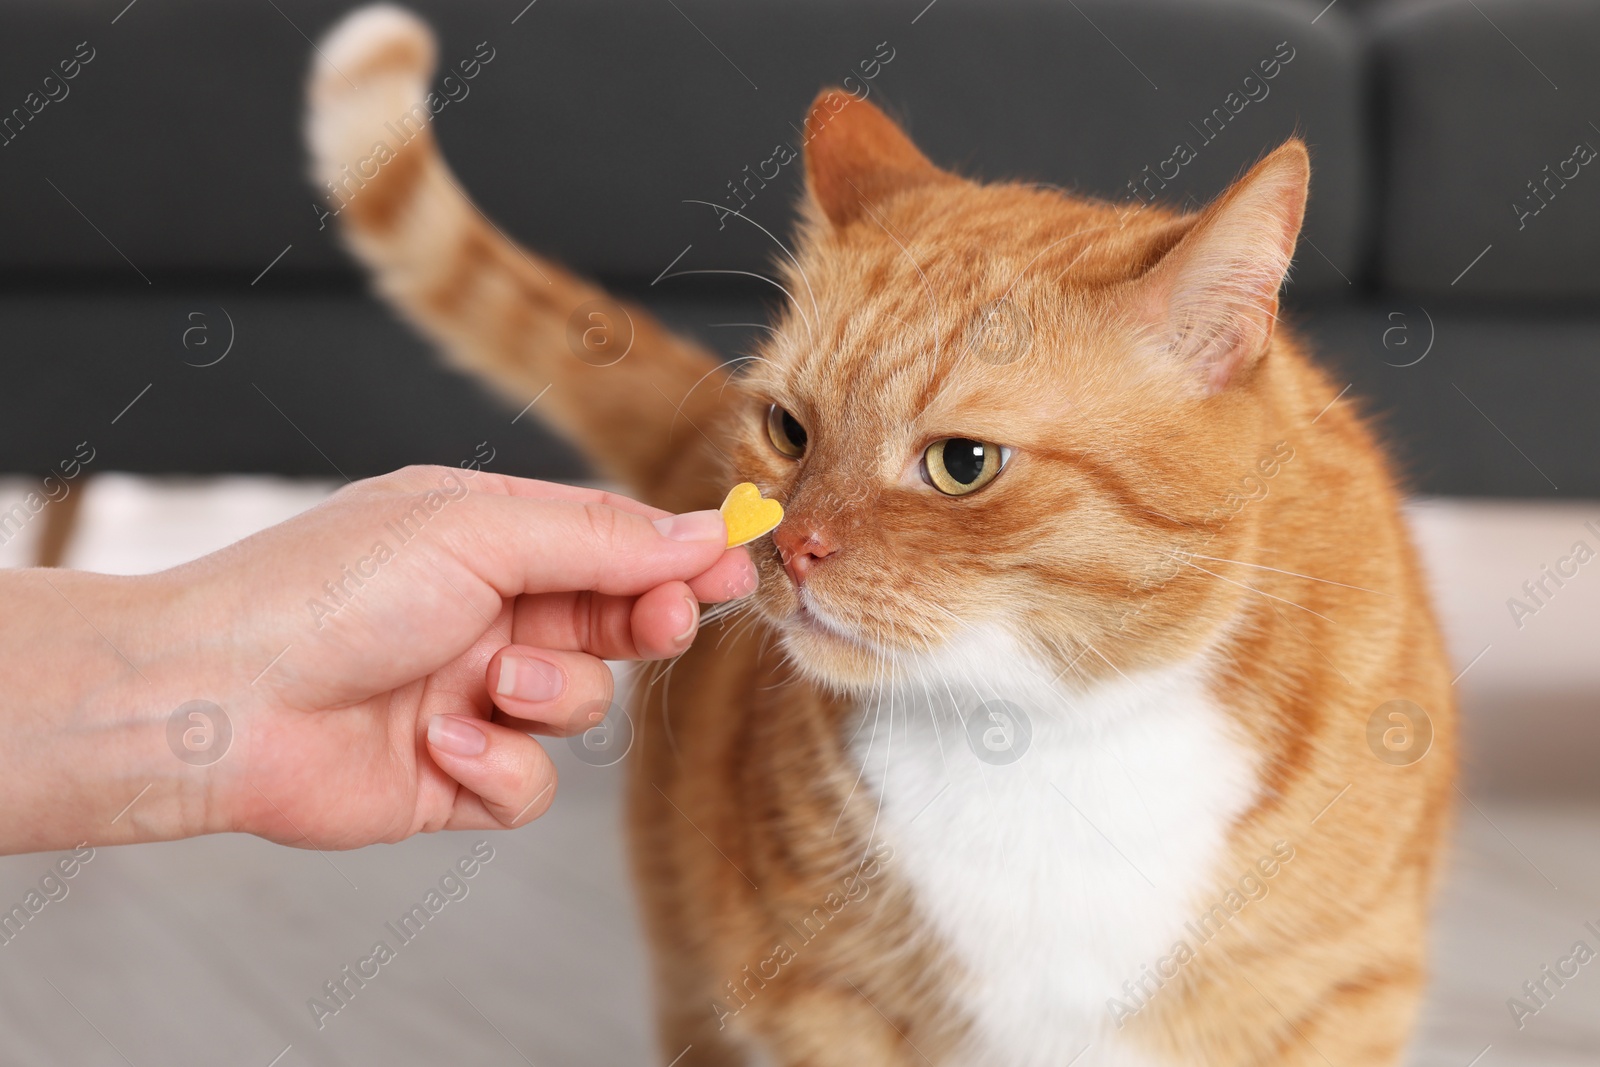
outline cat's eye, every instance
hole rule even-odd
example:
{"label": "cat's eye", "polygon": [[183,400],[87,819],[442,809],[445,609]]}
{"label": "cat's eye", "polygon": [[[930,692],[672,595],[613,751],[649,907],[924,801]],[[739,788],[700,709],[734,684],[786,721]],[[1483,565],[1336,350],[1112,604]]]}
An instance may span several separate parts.
{"label": "cat's eye", "polygon": [[968,495],[985,486],[999,474],[1009,456],[1010,450],[991,443],[957,437],[938,440],[929,445],[923,456],[923,473],[925,480],[941,493],[952,496]]}
{"label": "cat's eye", "polygon": [[767,414],[767,431],[772,444],[781,454],[793,458],[801,457],[806,449],[807,435],[805,428],[787,411],[777,404],[769,406]]}

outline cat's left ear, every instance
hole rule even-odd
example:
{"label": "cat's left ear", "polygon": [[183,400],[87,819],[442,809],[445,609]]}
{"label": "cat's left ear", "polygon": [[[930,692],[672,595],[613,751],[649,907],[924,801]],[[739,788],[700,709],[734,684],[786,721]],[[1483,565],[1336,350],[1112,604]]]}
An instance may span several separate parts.
{"label": "cat's left ear", "polygon": [[1205,209],[1185,236],[1137,283],[1142,314],[1172,355],[1191,367],[1209,393],[1219,392],[1264,354],[1271,339],[1278,306],[1278,293],[1288,272],[1303,218],[1309,183],[1309,158],[1303,142],[1294,138],[1272,152]]}

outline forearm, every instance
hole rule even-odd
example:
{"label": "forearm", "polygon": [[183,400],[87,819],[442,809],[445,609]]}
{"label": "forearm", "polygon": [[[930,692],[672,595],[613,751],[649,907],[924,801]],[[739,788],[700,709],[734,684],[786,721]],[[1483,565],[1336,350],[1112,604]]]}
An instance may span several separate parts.
{"label": "forearm", "polygon": [[0,678],[5,678],[0,734],[0,853],[170,839],[223,829],[209,800],[210,768],[182,759],[168,743],[168,719],[185,701],[207,695],[194,690],[204,678],[171,621],[177,609],[172,585],[158,578],[125,578],[58,570],[0,571]]}

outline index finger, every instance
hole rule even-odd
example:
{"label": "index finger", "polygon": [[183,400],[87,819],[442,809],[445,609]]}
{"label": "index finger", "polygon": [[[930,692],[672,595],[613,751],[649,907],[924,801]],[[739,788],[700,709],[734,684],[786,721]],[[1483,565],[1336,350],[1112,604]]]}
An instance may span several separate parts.
{"label": "index finger", "polygon": [[652,519],[669,515],[668,511],[649,505],[622,494],[597,488],[518,477],[478,470],[472,476],[474,480],[485,479],[475,487],[501,495],[531,499],[554,500],[599,504]]}
{"label": "index finger", "polygon": [[578,498],[505,496],[481,492],[469,494],[448,513],[447,528],[441,531],[458,562],[505,597],[548,592],[591,591],[618,596],[636,596],[668,581],[686,581],[708,571],[726,551],[727,527],[717,510],[649,518],[644,514],[599,502],[593,494]]}

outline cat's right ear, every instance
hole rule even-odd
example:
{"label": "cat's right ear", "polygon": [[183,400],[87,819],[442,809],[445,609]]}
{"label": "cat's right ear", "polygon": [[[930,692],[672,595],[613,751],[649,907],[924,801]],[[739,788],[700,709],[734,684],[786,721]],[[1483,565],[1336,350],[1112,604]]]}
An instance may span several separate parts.
{"label": "cat's right ear", "polygon": [[808,190],[811,198],[835,227],[844,227],[892,195],[917,185],[958,180],[933,165],[880,109],[836,88],[821,92],[808,112],[805,127],[805,160]]}
{"label": "cat's right ear", "polygon": [[1153,326],[1165,352],[1183,362],[1207,392],[1220,392],[1261,357],[1270,342],[1276,320],[1279,291],[1287,275],[1303,219],[1309,184],[1309,158],[1304,144],[1296,138],[1270,153],[1202,212],[1179,242],[1136,284],[1142,318]]}

